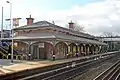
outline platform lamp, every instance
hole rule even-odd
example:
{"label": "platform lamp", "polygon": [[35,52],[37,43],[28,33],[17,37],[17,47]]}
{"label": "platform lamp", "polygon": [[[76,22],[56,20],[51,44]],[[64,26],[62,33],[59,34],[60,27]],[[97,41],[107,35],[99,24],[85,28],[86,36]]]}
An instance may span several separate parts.
{"label": "platform lamp", "polygon": [[11,53],[11,63],[13,63],[13,32],[12,19],[12,3],[10,1],[6,1],[6,3],[10,4],[10,22],[11,34],[12,43],[11,44],[11,50],[12,48]]}
{"label": "platform lamp", "polygon": [[2,44],[3,34],[3,6],[2,9],[2,15],[1,26],[1,42]]}

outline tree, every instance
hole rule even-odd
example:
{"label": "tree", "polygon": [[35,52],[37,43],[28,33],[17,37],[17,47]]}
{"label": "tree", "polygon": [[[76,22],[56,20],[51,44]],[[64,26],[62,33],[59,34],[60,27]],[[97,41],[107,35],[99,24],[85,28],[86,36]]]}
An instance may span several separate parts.
{"label": "tree", "polygon": [[112,32],[103,32],[102,36],[105,37],[110,37],[114,36]]}
{"label": "tree", "polygon": [[84,32],[85,31],[84,28],[85,27],[78,24],[79,23],[75,23],[73,24],[73,28],[75,31]]}
{"label": "tree", "polygon": [[[108,51],[112,51],[116,48],[113,46],[115,45],[113,40],[112,42],[112,37],[115,35],[111,32],[104,32],[103,35],[103,37],[109,37],[107,38],[110,40],[106,41],[108,45]],[[103,39],[104,39],[105,38],[103,38]]]}
{"label": "tree", "polygon": [[[84,26],[80,25],[77,23],[73,23],[73,30],[80,32],[84,32],[85,30],[84,31]],[[69,27],[68,23],[66,26]],[[72,22],[72,21],[71,20],[71,22]]]}

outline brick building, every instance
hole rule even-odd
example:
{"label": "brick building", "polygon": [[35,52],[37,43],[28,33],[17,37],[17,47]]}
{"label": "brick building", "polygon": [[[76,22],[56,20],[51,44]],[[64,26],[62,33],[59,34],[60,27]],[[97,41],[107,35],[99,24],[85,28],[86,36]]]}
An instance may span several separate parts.
{"label": "brick building", "polygon": [[22,54],[28,57],[29,55],[31,58],[32,59],[52,59],[52,56],[55,55],[56,59],[67,58],[71,57],[75,57],[77,52],[78,54],[78,56],[89,55],[93,54],[97,54],[101,52],[102,47],[106,46],[106,44],[99,41],[93,36],[92,35],[80,32],[79,32],[72,30],[73,26],[74,23],[69,23],[69,25],[70,29],[65,28],[51,23],[47,21],[41,21],[33,23],[33,21],[34,19],[30,17],[25,19],[27,19],[27,25],[16,28],[14,30],[15,35],[14,36],[14,44],[16,44],[16,46],[15,48],[20,50],[24,53]]}

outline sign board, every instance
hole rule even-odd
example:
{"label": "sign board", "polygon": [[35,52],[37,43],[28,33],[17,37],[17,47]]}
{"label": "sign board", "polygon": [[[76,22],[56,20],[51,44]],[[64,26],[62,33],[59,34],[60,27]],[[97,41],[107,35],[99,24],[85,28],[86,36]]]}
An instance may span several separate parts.
{"label": "sign board", "polygon": [[17,48],[18,44],[18,43],[14,43],[14,44]]}
{"label": "sign board", "polygon": [[39,48],[44,48],[44,43],[39,43]]}
{"label": "sign board", "polygon": [[19,26],[19,20],[22,18],[13,18],[13,26]]}

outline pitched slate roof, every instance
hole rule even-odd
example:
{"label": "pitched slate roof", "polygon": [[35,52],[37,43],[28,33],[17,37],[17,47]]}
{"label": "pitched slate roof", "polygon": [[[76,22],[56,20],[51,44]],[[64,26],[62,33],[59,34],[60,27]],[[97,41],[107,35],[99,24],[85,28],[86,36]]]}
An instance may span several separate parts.
{"label": "pitched slate roof", "polygon": [[33,29],[45,27],[50,27],[62,29],[68,31],[79,35],[82,36],[81,38],[79,37],[65,35],[55,34],[56,33],[52,34],[46,34],[48,33],[42,34],[42,33],[38,35],[40,36],[34,35],[36,36],[28,36],[30,37],[24,36],[20,36],[13,38],[16,39],[46,39],[44,38],[48,39],[46,38],[52,39],[50,38],[54,39],[52,38],[56,39],[54,38],[59,39],[63,39],[67,40],[80,41],[84,43],[84,42],[87,43],[91,43],[105,45],[104,43],[94,40],[90,40],[88,39],[82,38],[82,37],[92,38],[94,39],[95,37],[89,34],[84,33],[76,31],[62,27],[51,23],[47,21],[38,21],[40,22],[36,22],[31,25],[27,25],[16,28],[13,30],[18,30],[29,29]]}
{"label": "pitched slate roof", "polygon": [[31,25],[27,25],[16,28],[13,30],[26,29],[30,29],[43,27],[58,27],[58,26],[47,21],[38,21],[40,22],[36,22]]}
{"label": "pitched slate roof", "polygon": [[46,40],[49,39],[47,40],[52,39],[60,39],[68,41],[72,41],[70,40],[77,42],[84,43],[95,44],[102,45],[106,45],[106,44],[99,41],[91,40],[83,38],[73,36],[60,34],[57,34],[53,33],[55,34],[49,33],[42,33],[38,35],[33,36],[35,35],[31,36],[32,35],[26,36],[22,36],[14,37],[15,40],[34,40],[38,39],[42,40]]}
{"label": "pitched slate roof", "polygon": [[81,36],[90,38],[94,38],[94,36],[92,35],[81,32],[76,31],[66,28],[53,24],[47,21],[38,21],[40,22],[36,22],[31,25],[27,25],[16,28],[14,28],[14,30],[18,30],[29,29],[33,29],[45,27],[50,27],[63,29],[74,33],[77,34],[81,35]]}
{"label": "pitched slate roof", "polygon": [[42,33],[38,34],[34,34],[25,36],[20,36],[14,37],[15,40],[19,39],[17,40],[23,40],[27,39],[31,40],[34,39],[32,40],[37,39],[52,39],[57,38],[51,33]]}

